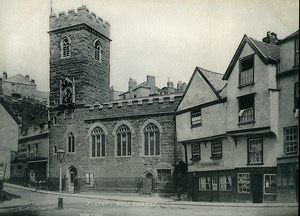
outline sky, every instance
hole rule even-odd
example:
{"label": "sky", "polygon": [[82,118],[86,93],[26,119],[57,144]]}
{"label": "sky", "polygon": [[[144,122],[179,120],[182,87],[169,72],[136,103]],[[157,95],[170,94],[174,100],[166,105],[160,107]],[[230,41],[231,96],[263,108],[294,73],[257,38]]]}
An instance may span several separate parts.
{"label": "sky", "polygon": [[[156,85],[161,88],[166,85],[169,78],[176,85],[178,81],[188,82],[196,66],[209,70],[221,73],[225,72],[244,34],[259,40],[266,36],[267,31],[275,32],[280,40],[299,29],[299,0],[186,0],[71,0],[52,0],[52,9],[57,16],[59,12],[77,8],[85,4],[89,10],[111,24],[111,77],[110,85],[114,86],[114,90],[127,91],[129,78],[133,78],[139,83],[145,81],[147,75],[154,75],[156,79]],[[49,91],[49,36],[47,32],[49,30],[50,0],[0,0],[0,78],[4,71],[8,73],[8,77],[18,74],[28,75],[35,80],[39,90]]]}

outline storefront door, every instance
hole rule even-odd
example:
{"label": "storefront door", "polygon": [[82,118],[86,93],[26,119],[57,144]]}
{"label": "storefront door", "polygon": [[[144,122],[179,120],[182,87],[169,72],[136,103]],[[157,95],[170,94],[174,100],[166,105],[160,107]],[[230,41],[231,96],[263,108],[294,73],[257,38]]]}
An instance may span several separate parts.
{"label": "storefront door", "polygon": [[253,203],[262,203],[263,201],[263,183],[262,174],[251,174],[251,188]]}
{"label": "storefront door", "polygon": [[211,180],[212,184],[212,191],[211,198],[212,202],[218,202],[219,200],[219,195],[218,180],[218,176],[212,176],[212,182]]}

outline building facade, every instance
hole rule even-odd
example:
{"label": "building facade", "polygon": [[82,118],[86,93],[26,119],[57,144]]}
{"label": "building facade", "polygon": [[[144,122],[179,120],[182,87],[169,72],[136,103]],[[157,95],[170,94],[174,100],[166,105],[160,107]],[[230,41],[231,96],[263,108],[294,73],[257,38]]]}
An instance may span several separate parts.
{"label": "building facade", "polygon": [[[261,42],[245,35],[240,44],[224,75],[212,75],[212,73],[200,68],[196,68],[185,93],[176,110],[176,126],[178,142],[182,143],[185,148],[186,163],[188,164],[189,190],[189,196],[196,201],[239,202],[254,202],[293,201],[297,200],[297,177],[296,173],[298,161],[298,136],[296,132],[298,119],[295,119],[296,110],[293,99],[287,107],[284,98],[294,98],[298,81],[298,70],[296,53],[297,49],[286,48],[288,39],[279,41],[274,33],[268,32],[267,37]],[[279,162],[290,168],[287,175],[280,166]],[[292,70],[288,76],[280,76],[286,71]],[[291,56],[293,64],[287,64],[288,60]],[[286,150],[293,151],[287,156]],[[300,36],[296,34],[293,41]]]}
{"label": "building facade", "polygon": [[[138,189],[142,189],[144,193],[152,193],[154,189],[161,190],[168,188],[172,181],[172,174],[176,166],[181,160],[181,146],[176,141],[174,116],[176,107],[181,97],[181,94],[148,97],[131,98],[114,101],[110,101],[110,90],[109,86],[110,74],[110,25],[84,7],[78,8],[77,12],[70,10],[67,14],[61,12],[57,18],[54,14],[50,18],[50,116],[54,123],[49,130],[49,175],[52,179],[59,176],[59,162],[56,156],[56,151],[62,147],[66,153],[62,166],[66,189],[72,193],[76,188],[85,189],[108,190],[117,188],[122,191],[137,192]],[[149,82],[153,81],[153,77],[148,76]],[[155,88],[155,79],[153,84]]]}
{"label": "building facade", "polygon": [[37,90],[36,88],[37,86],[34,79],[30,80],[30,76],[28,75],[23,76],[22,74],[18,74],[10,77],[9,78],[7,72],[3,72],[3,75],[1,79],[0,77],[0,95],[9,96],[17,95],[20,97],[25,97],[35,99],[45,104],[49,104],[49,92],[41,91]]}

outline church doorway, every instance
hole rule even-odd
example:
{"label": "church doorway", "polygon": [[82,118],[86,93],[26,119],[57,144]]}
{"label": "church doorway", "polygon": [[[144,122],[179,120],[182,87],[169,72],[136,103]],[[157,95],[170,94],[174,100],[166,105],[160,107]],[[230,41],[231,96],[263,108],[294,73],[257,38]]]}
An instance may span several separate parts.
{"label": "church doorway", "polygon": [[75,182],[75,178],[77,175],[77,169],[73,166],[72,166],[67,170],[66,177],[67,189],[69,193],[74,193],[74,188],[75,188],[74,186]]}

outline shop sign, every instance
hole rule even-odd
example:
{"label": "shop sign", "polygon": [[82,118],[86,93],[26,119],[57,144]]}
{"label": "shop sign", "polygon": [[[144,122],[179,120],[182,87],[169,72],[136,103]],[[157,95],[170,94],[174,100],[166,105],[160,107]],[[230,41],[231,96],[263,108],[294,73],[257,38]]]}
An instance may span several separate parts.
{"label": "shop sign", "polygon": [[222,161],[217,161],[213,162],[206,162],[198,163],[197,167],[200,168],[206,168],[217,167],[224,166],[224,162]]}

